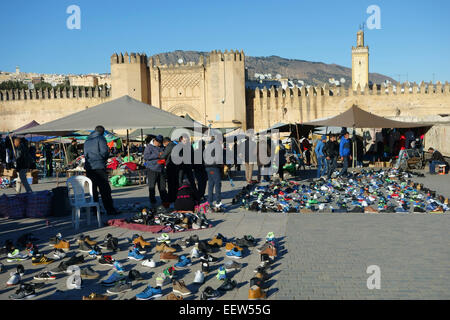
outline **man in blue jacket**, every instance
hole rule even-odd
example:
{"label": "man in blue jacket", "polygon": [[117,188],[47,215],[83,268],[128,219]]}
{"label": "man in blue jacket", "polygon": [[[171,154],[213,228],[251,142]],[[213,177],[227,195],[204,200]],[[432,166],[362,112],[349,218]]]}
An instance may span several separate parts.
{"label": "man in blue jacket", "polygon": [[341,176],[346,175],[347,175],[347,170],[349,165],[349,161],[353,160],[352,159],[351,152],[351,143],[349,137],[349,133],[345,132],[341,139],[340,144],[339,151],[341,158],[343,162],[343,167],[339,175]]}
{"label": "man in blue jacket", "polygon": [[109,155],[109,151],[106,140],[104,136],[104,132],[105,130],[103,126],[97,126],[94,131],[89,136],[84,145],[85,164],[86,176],[93,181],[93,197],[95,202],[98,202],[98,192],[97,188],[99,189],[104,207],[108,215],[118,214],[113,205],[113,200],[111,194],[111,188],[109,184],[108,176],[106,170],[106,165]]}
{"label": "man in blue jacket", "polygon": [[322,135],[321,139],[318,142],[316,146],[315,150],[317,161],[317,178],[319,178],[327,172],[327,164],[325,156],[323,152],[323,149],[325,145],[326,141],[326,135]]}
{"label": "man in blue jacket", "polygon": [[161,200],[163,205],[167,207],[169,206],[168,196],[166,189],[166,178],[163,170],[164,162],[162,157],[163,153],[163,149],[161,148],[163,140],[163,136],[159,135],[151,140],[144,150],[144,155],[145,165],[147,168],[147,176],[149,191],[149,195],[150,203],[152,207],[156,207],[155,188],[157,183]]}

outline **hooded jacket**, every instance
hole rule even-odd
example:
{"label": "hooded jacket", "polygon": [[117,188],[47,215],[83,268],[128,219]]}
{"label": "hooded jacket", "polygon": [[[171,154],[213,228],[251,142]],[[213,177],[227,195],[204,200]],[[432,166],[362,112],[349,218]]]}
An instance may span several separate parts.
{"label": "hooded jacket", "polygon": [[160,161],[159,155],[162,150],[161,148],[154,145],[153,144],[153,139],[146,147],[144,151],[144,154],[145,166],[149,169],[153,171],[160,172],[162,171],[162,164],[157,163],[159,159]]}
{"label": "hooded jacket", "polygon": [[88,138],[84,144],[85,166],[85,170],[93,170],[106,169],[106,165],[109,155],[109,151],[105,137],[101,134],[95,131],[90,134]]}

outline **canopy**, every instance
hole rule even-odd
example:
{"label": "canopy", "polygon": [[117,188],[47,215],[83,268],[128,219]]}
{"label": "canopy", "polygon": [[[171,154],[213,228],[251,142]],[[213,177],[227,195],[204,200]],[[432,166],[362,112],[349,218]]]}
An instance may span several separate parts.
{"label": "canopy", "polygon": [[66,135],[79,130],[92,130],[98,125],[102,125],[106,129],[111,130],[128,129],[161,128],[194,128],[194,123],[181,117],[131,98],[132,97],[126,95],[113,100],[87,109],[67,116],[32,128],[23,130],[16,133],[26,134],[30,133],[39,134]]}
{"label": "canopy", "polygon": [[[28,135],[20,135],[27,139],[28,141],[33,142],[38,142],[52,138],[54,138],[53,137],[38,135],[26,134]],[[28,129],[33,128],[39,126],[39,123],[34,120],[33,120],[27,124],[16,129],[11,132],[14,135],[18,132]]]}
{"label": "canopy", "polygon": [[375,115],[361,109],[355,105],[354,105],[346,111],[333,117],[326,118],[305,122],[304,125],[337,127],[358,128],[402,128],[425,127],[432,126],[428,123],[408,122],[404,122],[392,120]]}
{"label": "canopy", "polygon": [[314,125],[301,124],[281,123],[280,122],[271,126],[270,128],[257,132],[257,134],[262,134],[269,133],[275,130],[279,132],[291,132],[290,136],[293,137],[300,138],[308,135],[310,131],[314,129]]}

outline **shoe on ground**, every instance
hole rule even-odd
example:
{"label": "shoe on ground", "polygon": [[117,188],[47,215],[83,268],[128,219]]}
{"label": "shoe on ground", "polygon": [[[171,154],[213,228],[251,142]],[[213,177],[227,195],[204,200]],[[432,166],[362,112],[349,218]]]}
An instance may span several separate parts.
{"label": "shoe on ground", "polygon": [[55,250],[56,249],[60,249],[66,251],[66,252],[69,251],[70,247],[70,243],[67,241],[63,239],[62,239],[54,245]]}
{"label": "shoe on ground", "polygon": [[92,240],[89,236],[87,236],[81,235],[78,241],[78,243],[82,242],[86,242],[89,245],[93,247],[96,245],[97,245],[97,241]]}
{"label": "shoe on ground", "polygon": [[20,283],[21,281],[21,277],[19,273],[15,272],[11,272],[10,274],[10,278],[7,280],[6,285],[7,286],[14,286]]}
{"label": "shoe on ground", "polygon": [[122,264],[117,261],[116,260],[113,264],[113,267],[117,272],[121,273],[125,272],[124,268],[123,268]]}
{"label": "shoe on ground", "polygon": [[176,252],[176,249],[167,245],[168,244],[164,242],[156,246],[155,249],[158,252],[166,252],[172,253]]}
{"label": "shoe on ground", "polygon": [[141,236],[138,237],[133,240],[134,245],[135,244],[139,244],[141,247],[146,248],[146,247],[149,248],[151,247],[151,243],[144,240],[145,239]]}
{"label": "shoe on ground", "polygon": [[54,251],[52,253],[52,257],[56,260],[60,260],[64,258],[65,258],[66,254],[63,250],[59,249],[54,249]]}
{"label": "shoe on ground", "polygon": [[170,238],[168,234],[167,233],[163,233],[162,235],[161,233],[161,236],[157,238],[157,242],[160,243],[165,242],[166,244],[170,244]]}
{"label": "shoe on ground", "polygon": [[192,262],[191,262],[190,258],[187,257],[183,255],[179,257],[179,262],[174,265],[175,268],[178,269],[183,269],[189,266],[192,266]]}
{"label": "shoe on ground", "polygon": [[219,259],[213,256],[208,254],[205,254],[200,257],[201,262],[202,261],[207,261],[209,263],[214,263],[218,262]]}
{"label": "shoe on ground", "polygon": [[195,274],[194,280],[193,283],[196,284],[200,284],[198,285],[204,284],[205,280],[203,272],[201,270],[197,270]]}
{"label": "shoe on ground", "polygon": [[219,266],[218,272],[216,276],[217,279],[220,280],[225,280],[227,277],[226,270],[222,265],[220,268]]}
{"label": "shoe on ground", "polygon": [[211,246],[220,248],[223,244],[223,240],[221,238],[217,238],[217,236],[215,236],[212,240],[208,241],[208,244]]}
{"label": "shoe on ground", "polygon": [[161,252],[160,255],[160,261],[167,262],[180,259],[179,258],[179,256],[174,254],[170,252]]}
{"label": "shoe on ground", "polygon": [[81,252],[88,253],[92,251],[93,249],[93,247],[83,240],[82,240],[78,242],[79,244],[78,250]]}
{"label": "shoe on ground", "polygon": [[116,273],[118,272],[113,272],[109,278],[108,276],[108,279],[102,281],[101,283],[104,287],[105,286],[111,287],[115,285],[117,281],[124,280],[125,276],[122,274]]}
{"label": "shoe on ground", "polygon": [[102,255],[99,260],[98,259],[99,264],[104,265],[108,265],[113,266],[115,261],[110,255]]}
{"label": "shoe on ground", "polygon": [[140,261],[144,259],[144,255],[141,254],[138,249],[135,248],[135,249],[129,251],[128,255],[128,259]]}
{"label": "shoe on ground", "polygon": [[213,300],[217,299],[221,295],[219,291],[217,290],[215,290],[211,287],[209,286],[205,288],[201,295],[200,299],[203,300]]}
{"label": "shoe on ground", "polygon": [[157,267],[156,266],[156,264],[154,260],[152,259],[145,259],[141,264],[146,267],[153,268]]}
{"label": "shoe on ground", "polygon": [[108,300],[109,297],[106,295],[99,294],[95,293],[92,293],[88,296],[83,296],[82,300]]}
{"label": "shoe on ground", "polygon": [[248,300],[261,300],[266,299],[266,293],[260,289],[262,287],[254,286],[249,289]]}
{"label": "shoe on ground", "polygon": [[32,265],[36,265],[49,264],[54,262],[56,260],[54,260],[50,258],[45,257],[45,255],[41,255],[43,256],[33,257],[32,258]]}
{"label": "shoe on ground", "polygon": [[226,279],[225,279],[222,285],[218,287],[218,289],[216,290],[223,291],[230,291],[236,288],[237,284],[235,280],[231,280],[228,278]]}
{"label": "shoe on ground", "polygon": [[90,267],[89,266],[82,269],[81,268],[80,275],[82,279],[95,279],[99,278],[100,274],[96,272]]}
{"label": "shoe on ground", "polygon": [[56,278],[57,277],[53,275],[49,272],[47,271],[44,271],[40,272],[32,278],[35,280],[39,280],[43,281],[50,280],[55,280]]}
{"label": "shoe on ground", "polygon": [[236,247],[226,253],[227,257],[235,259],[241,259],[242,257],[242,250],[238,250]]}
{"label": "shoe on ground", "polygon": [[200,257],[200,253],[198,249],[195,246],[191,251],[190,255],[191,259],[198,258]]}
{"label": "shoe on ground", "polygon": [[235,244],[231,242],[228,242],[225,247],[226,249],[226,251],[230,251],[236,248],[237,250],[242,251],[243,249]]}
{"label": "shoe on ground", "polygon": [[33,286],[29,284],[23,284],[15,293],[9,296],[9,299],[13,300],[17,300],[28,299],[34,297],[35,297],[35,291]]}
{"label": "shoe on ground", "polygon": [[131,283],[123,281],[118,281],[115,285],[107,289],[107,293],[112,294],[118,294],[130,291],[132,290],[132,286]]}
{"label": "shoe on ground", "polygon": [[173,292],[169,293],[164,299],[161,300],[183,300],[183,297],[175,294]]}
{"label": "shoe on ground", "polygon": [[164,273],[160,273],[156,278],[156,285],[157,287],[161,287],[167,284],[171,283],[171,281],[170,277],[166,276]]}
{"label": "shoe on ground", "polygon": [[136,295],[136,300],[149,300],[161,297],[162,296],[162,292],[161,287],[158,287],[154,288],[149,285],[142,292]]}
{"label": "shoe on ground", "polygon": [[185,286],[184,281],[180,280],[181,281],[173,280],[172,285],[173,283],[173,291],[175,294],[179,294],[183,296],[187,296],[191,294],[191,291]]}
{"label": "shoe on ground", "polygon": [[201,262],[202,264],[202,271],[204,274],[208,274],[209,272],[209,263],[207,261],[203,261]]}
{"label": "shoe on ground", "polygon": [[21,254],[19,250],[20,249],[14,249],[12,252],[8,253],[7,258],[7,262],[11,262],[10,263],[14,262],[27,260],[29,257],[29,256],[25,254]]}
{"label": "shoe on ground", "polygon": [[264,249],[264,250],[260,252],[261,255],[266,254],[272,259],[274,259],[277,255],[277,251],[275,247],[271,245],[270,245]]}
{"label": "shoe on ground", "polygon": [[242,266],[239,262],[238,264],[237,262],[232,260],[228,260],[224,265],[226,272],[229,272],[239,270],[243,267]]}
{"label": "shoe on ground", "polygon": [[141,274],[138,270],[133,269],[129,271],[128,277],[129,281],[143,280],[143,278]]}

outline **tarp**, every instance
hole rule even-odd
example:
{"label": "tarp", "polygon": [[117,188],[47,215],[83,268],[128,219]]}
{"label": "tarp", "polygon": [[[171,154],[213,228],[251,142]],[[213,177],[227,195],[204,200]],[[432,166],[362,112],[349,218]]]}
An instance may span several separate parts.
{"label": "tarp", "polygon": [[193,122],[134,99],[126,95],[113,100],[64,117],[33,128],[23,130],[16,133],[25,134],[39,134],[66,135],[79,130],[93,130],[97,125],[101,125],[108,130],[158,128],[193,128]]}
{"label": "tarp", "polygon": [[313,125],[298,124],[284,123],[276,123],[269,128],[261,131],[257,132],[257,134],[261,134],[270,133],[273,131],[277,130],[279,132],[291,132],[290,136],[293,137],[297,138],[297,134],[299,138],[300,138],[308,135],[310,131],[314,129]]}
{"label": "tarp", "polygon": [[[51,136],[46,136],[29,134],[25,135],[19,135],[24,138],[31,142],[38,142],[53,138],[55,137]],[[14,135],[16,134],[16,133],[21,131],[39,126],[39,123],[34,120],[32,120],[32,121],[25,125],[18,128],[14,130],[9,134]]]}
{"label": "tarp", "polygon": [[346,111],[333,117],[326,118],[305,122],[304,125],[337,127],[358,128],[402,128],[425,127],[431,126],[429,123],[407,122],[396,121],[381,117],[361,109],[355,105],[354,105]]}

